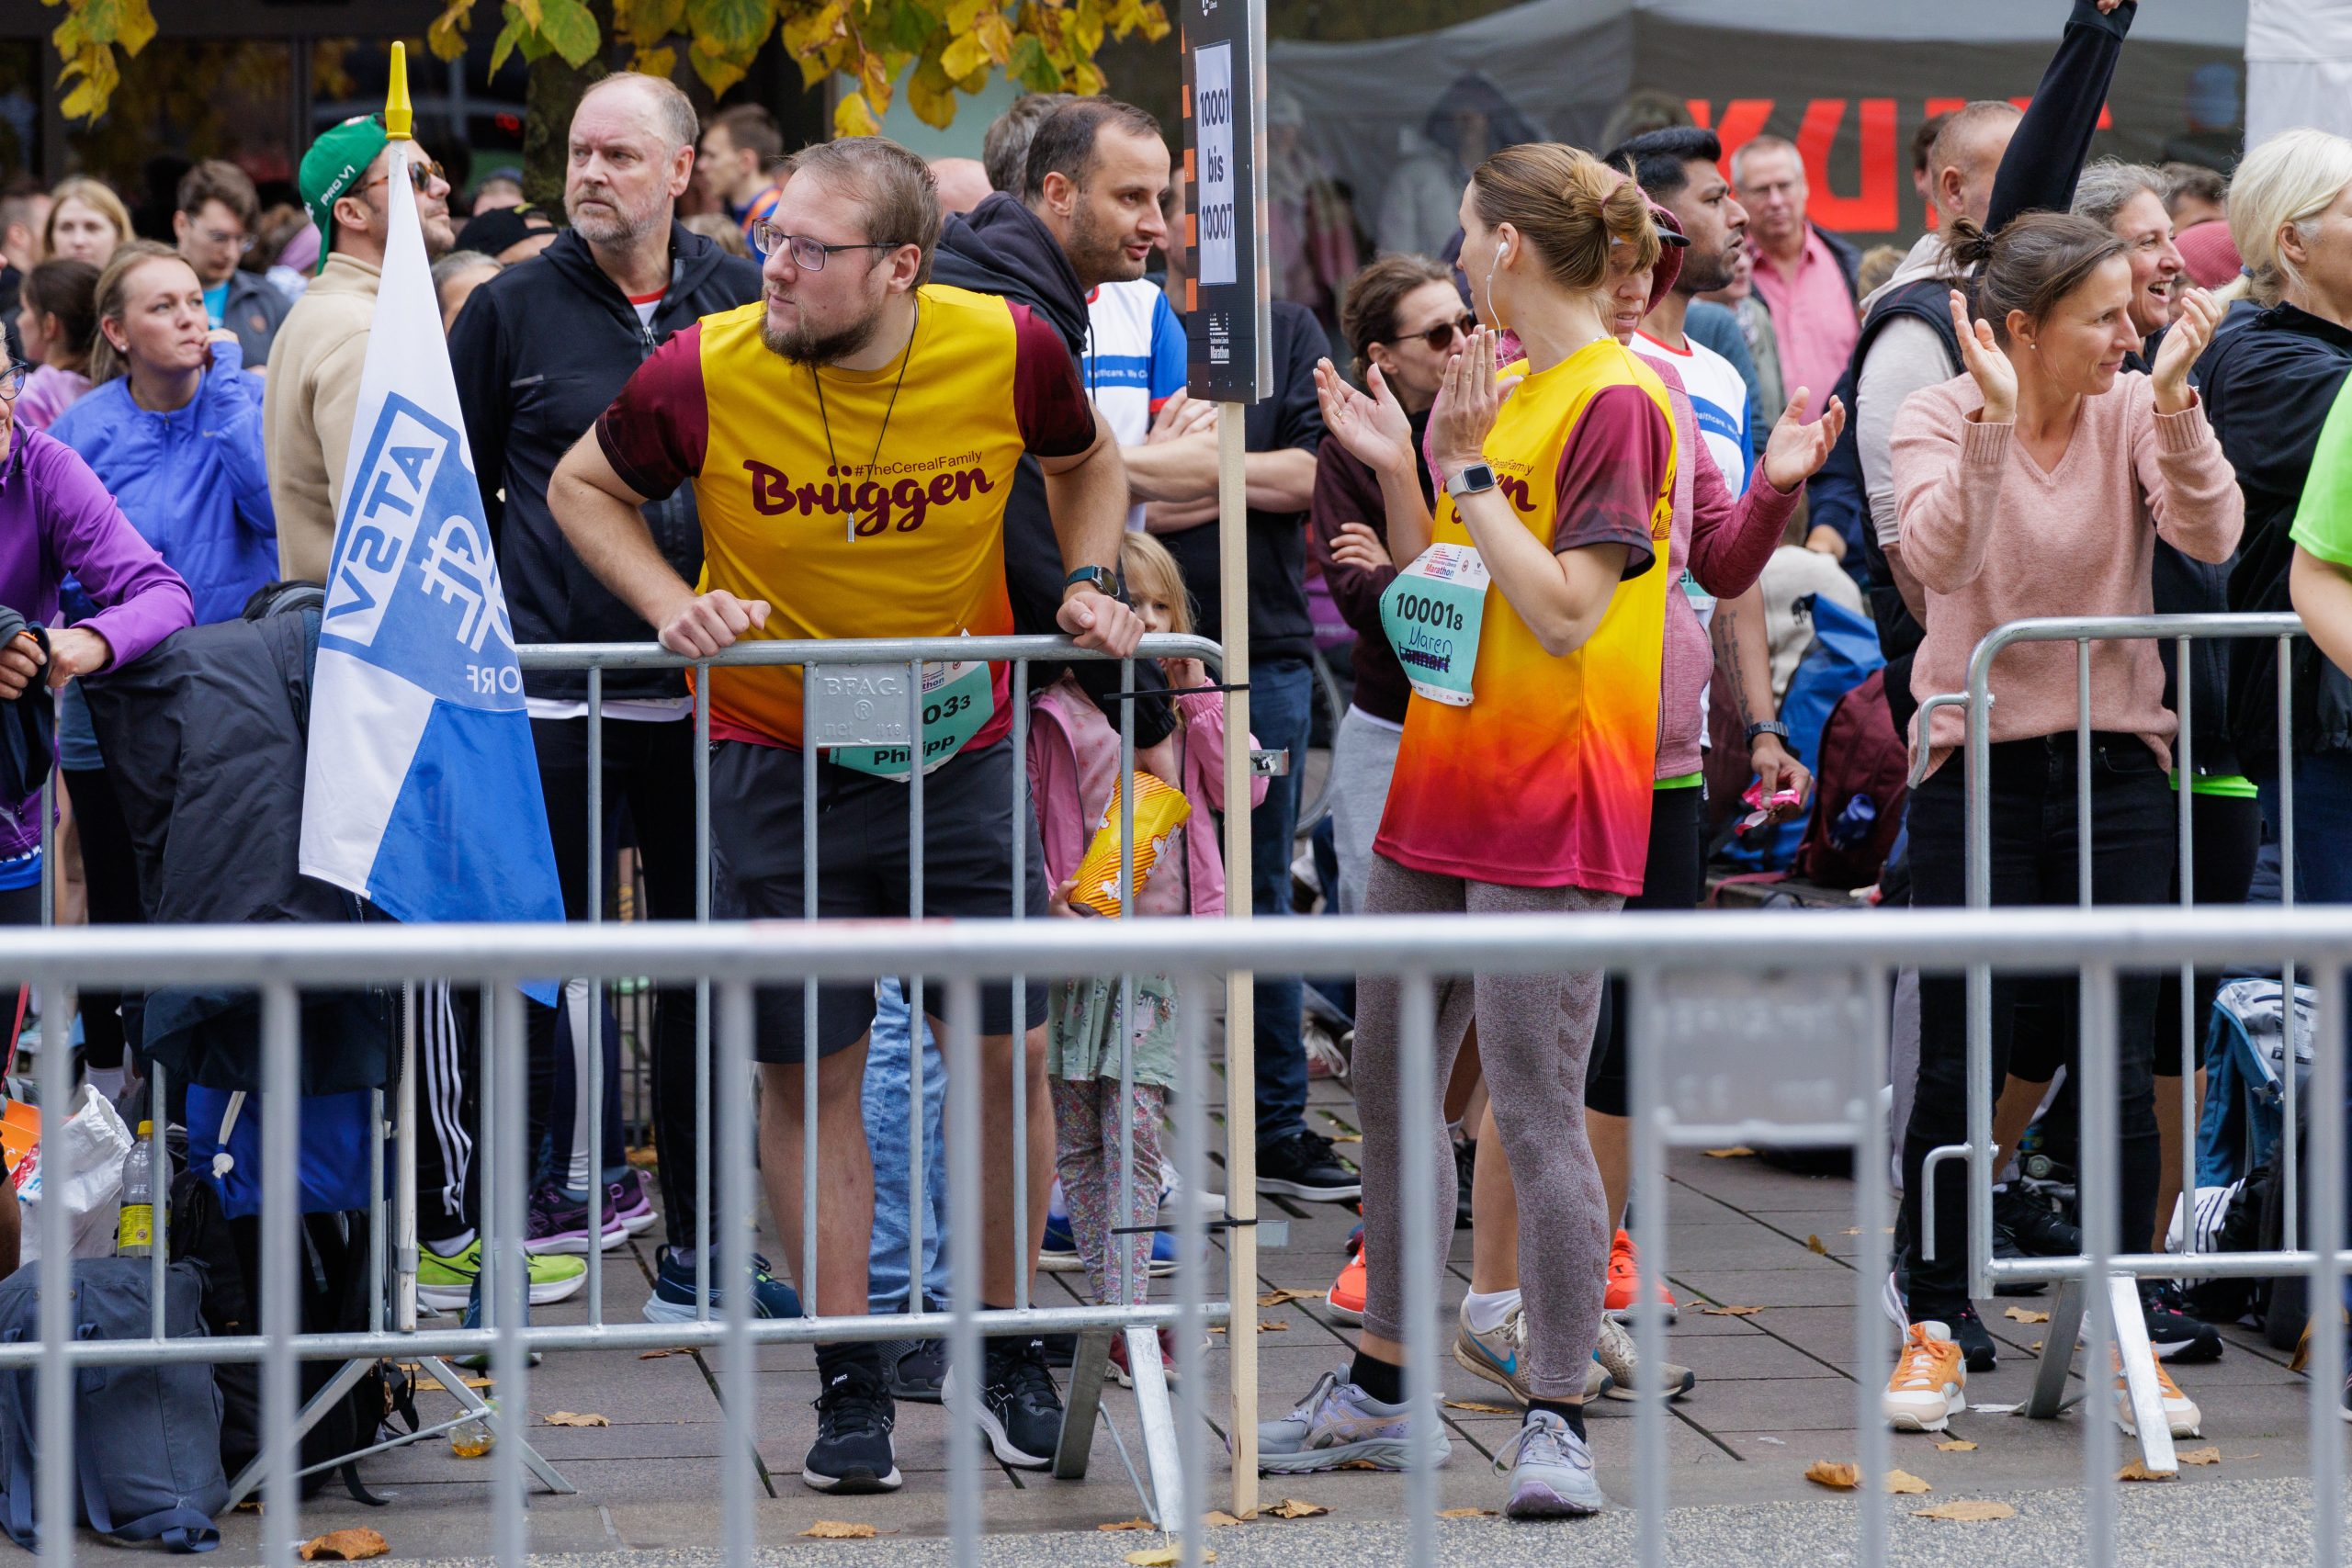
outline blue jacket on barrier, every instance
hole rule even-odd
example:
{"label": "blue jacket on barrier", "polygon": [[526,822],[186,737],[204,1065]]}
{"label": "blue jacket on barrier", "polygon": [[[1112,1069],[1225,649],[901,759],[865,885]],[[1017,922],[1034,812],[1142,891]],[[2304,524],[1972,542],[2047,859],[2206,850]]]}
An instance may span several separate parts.
{"label": "blue jacket on barrier", "polygon": [[276,577],[276,521],[266,480],[260,378],[246,372],[236,344],[217,343],[194,400],[179,410],[161,413],[141,408],[131,397],[129,378],[119,378],[93,389],[60,417],[48,434],[79,453],[114,496],[124,515],[189,587],[198,626],[234,619],[254,591]]}

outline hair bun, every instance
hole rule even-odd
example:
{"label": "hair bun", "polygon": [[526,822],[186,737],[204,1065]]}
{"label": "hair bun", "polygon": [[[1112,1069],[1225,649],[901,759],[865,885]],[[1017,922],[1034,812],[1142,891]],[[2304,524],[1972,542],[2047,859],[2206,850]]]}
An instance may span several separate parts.
{"label": "hair bun", "polygon": [[1975,220],[1963,216],[1953,220],[1947,229],[1944,242],[1947,254],[1955,263],[1967,267],[1978,266],[1989,261],[1993,254],[1994,238]]}

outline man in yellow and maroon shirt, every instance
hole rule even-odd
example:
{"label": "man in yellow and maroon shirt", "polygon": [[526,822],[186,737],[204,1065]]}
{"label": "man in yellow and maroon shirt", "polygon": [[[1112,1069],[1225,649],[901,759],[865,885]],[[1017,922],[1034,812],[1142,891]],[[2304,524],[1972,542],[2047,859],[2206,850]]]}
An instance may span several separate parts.
{"label": "man in yellow and maroon shirt", "polygon": [[[1003,563],[1003,509],[1023,452],[1039,458],[1069,579],[1058,623],[1083,646],[1128,654],[1142,633],[1114,573],[1128,495],[1116,446],[1098,425],[1062,339],[1020,305],[926,282],[941,220],[931,175],[919,158],[882,138],[825,143],[803,152],[766,228],[763,301],[706,318],[657,350],[558,470],[549,496],[567,537],[589,569],[679,652],[707,656],[739,640],[1007,634],[1012,628]],[[1002,667],[953,662],[926,669],[924,871],[926,914],[999,917],[1014,908],[1013,834],[1028,840],[1023,908],[1046,908],[1035,821],[1014,822],[1008,682]],[[711,834],[744,917],[787,919],[803,914],[801,671],[777,667],[712,671]],[[990,1173],[983,1267],[958,1275],[987,1306],[1008,1307],[1035,1263],[1053,1169],[1052,1118],[1042,1071],[1043,985],[1015,1021],[1009,986],[983,988],[983,1158]],[[874,1185],[858,1092],[874,1004],[870,987],[820,987],[815,1024],[820,1149],[818,1280],[797,1282],[823,1315],[865,1314]],[[829,749],[817,767],[820,909],[827,919],[906,915],[910,842],[904,750]],[[877,1491],[899,1484],[888,1436],[894,1413],[876,1347],[820,1345],[820,1433],[802,1476],[820,1491]],[[795,984],[759,993],[755,1051],[765,1077],[760,1162],[795,1273],[801,1261],[803,989]],[[1050,1463],[1062,1414],[1038,1341],[990,1343],[978,1405],[999,1459],[1035,1469]],[[700,584],[687,584],[657,550],[638,508],[692,482],[705,545]],[[1012,1147],[1011,1055],[1028,1032],[1027,1146]],[[1029,1256],[1014,1257],[1008,1166],[1028,1160]]]}

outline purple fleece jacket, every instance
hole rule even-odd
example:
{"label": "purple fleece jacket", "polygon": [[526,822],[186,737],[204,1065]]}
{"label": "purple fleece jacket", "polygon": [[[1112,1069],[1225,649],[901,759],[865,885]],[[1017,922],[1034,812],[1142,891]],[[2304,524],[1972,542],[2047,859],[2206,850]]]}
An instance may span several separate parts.
{"label": "purple fleece jacket", "polygon": [[[70,573],[101,608],[81,625],[105,637],[118,666],[136,660],[170,634],[193,624],[192,600],[184,582],[123,516],[111,495],[76,452],[42,433],[17,427],[0,463],[0,602],[34,622],[51,626],[58,618],[60,584]],[[20,855],[39,841],[38,813],[0,812],[0,860]]]}

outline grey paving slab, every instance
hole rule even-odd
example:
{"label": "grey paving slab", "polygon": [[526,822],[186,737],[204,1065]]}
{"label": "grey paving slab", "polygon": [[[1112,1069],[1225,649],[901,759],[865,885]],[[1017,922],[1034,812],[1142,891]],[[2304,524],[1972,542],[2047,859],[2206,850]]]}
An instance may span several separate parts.
{"label": "grey paving slab", "polygon": [[[1671,1275],[1686,1302],[1668,1353],[1699,1370],[1699,1391],[1671,1408],[1667,1447],[1677,1561],[1820,1565],[1851,1561],[1851,1502],[1827,1498],[1802,1478],[1811,1459],[1856,1457],[1856,1394],[1880,1385],[1885,1368],[1854,1366],[1853,1185],[1679,1150],[1670,1161]],[[719,1530],[717,1456],[724,1433],[704,1357],[598,1354],[551,1357],[532,1378],[532,1409],[594,1410],[616,1422],[610,1428],[534,1428],[581,1494],[531,1499],[534,1549],[604,1566],[613,1551],[638,1553],[650,1568],[713,1561]],[[2226,1463],[2118,1498],[2124,1525],[2116,1560],[2201,1562],[2299,1562],[2306,1384],[2249,1331],[2233,1329],[2221,1363],[2178,1370]],[[813,1430],[813,1355],[803,1346],[763,1348],[756,1441],[775,1493],[756,1506],[763,1562],[840,1564],[941,1562],[953,1436],[939,1408],[902,1406],[896,1436],[905,1488],[877,1499],[820,1498],[797,1483],[799,1459]],[[1899,1515],[1890,1562],[2079,1562],[2079,1492],[2050,1491],[2079,1475],[2086,1410],[2042,1423],[1972,1409],[1952,1424],[1977,1450],[1946,1454],[1926,1439],[1897,1437],[1894,1461],[1936,1487],[1930,1497],[2001,1495],[2019,1515],[1998,1525],[1941,1526]],[[1091,1530],[1141,1511],[1111,1435],[1142,1463],[1132,1394],[1107,1384],[1088,1481],[1071,1484],[983,1464],[987,1563],[1114,1563],[1146,1538]],[[395,1495],[391,1510],[366,1511],[334,1490],[304,1509],[305,1530],[363,1523],[383,1529],[403,1561],[479,1559],[488,1534],[492,1472],[433,1444],[368,1461],[370,1482]],[[1264,1496],[1303,1496],[1332,1507],[1330,1519],[1217,1531],[1222,1564],[1396,1562],[1404,1483],[1395,1476],[1351,1473],[1267,1480]],[[1589,1414],[1601,1480],[1623,1508],[1590,1525],[1555,1531],[1474,1519],[1442,1526],[1439,1561],[1507,1564],[1633,1559],[1634,1406],[1604,1400]],[[1307,1302],[1259,1310],[1279,1330],[1258,1336],[1262,1415],[1275,1415],[1351,1353],[1353,1331]],[[1337,1272],[1354,1214],[1346,1206],[1267,1202],[1262,1212],[1290,1220],[1291,1246],[1261,1251],[1262,1283],[1322,1292]],[[1503,1484],[1487,1462],[1515,1428],[1510,1416],[1447,1409],[1455,1458],[1438,1479],[1443,1506],[1495,1507]],[[1995,1405],[2024,1398],[2046,1328],[2000,1318],[2006,1299],[1981,1305],[2004,1350],[1999,1370],[1970,1380],[1972,1403]],[[606,1257],[604,1304],[608,1320],[635,1321],[646,1297],[657,1230]],[[1220,1336],[1204,1359],[1214,1503],[1229,1495],[1222,1444],[1230,1351]],[[878,1544],[800,1540],[816,1518],[855,1519],[886,1533]],[[1501,1404],[1501,1393],[1442,1358],[1440,1391],[1462,1402]],[[258,1556],[257,1520],[232,1518],[219,1562],[240,1566]],[[1469,1236],[1456,1233],[1440,1292],[1448,1318],[1466,1284]],[[1080,1276],[1045,1277],[1039,1302],[1076,1300]],[[1698,1296],[1766,1308],[1748,1318],[1703,1314]],[[1312,1101],[1351,1118],[1343,1087],[1317,1081]],[[584,1302],[541,1309],[541,1322],[583,1321]],[[84,1538],[94,1561],[119,1551]]]}
{"label": "grey paving slab", "polygon": [[1668,1280],[1685,1303],[1686,1317],[1695,1299],[1724,1305],[1755,1305],[1768,1308],[1842,1304],[1850,1312],[1857,1292],[1858,1280],[1852,1269],[1815,1257],[1812,1266],[1757,1269],[1714,1269],[1696,1261],[1675,1265]]}
{"label": "grey paving slab", "polygon": [[1840,1378],[1846,1373],[1760,1330],[1747,1335],[1669,1336],[1667,1358],[1691,1367],[1703,1385],[1716,1382],[1754,1380],[1770,1382],[1786,1379]]}

